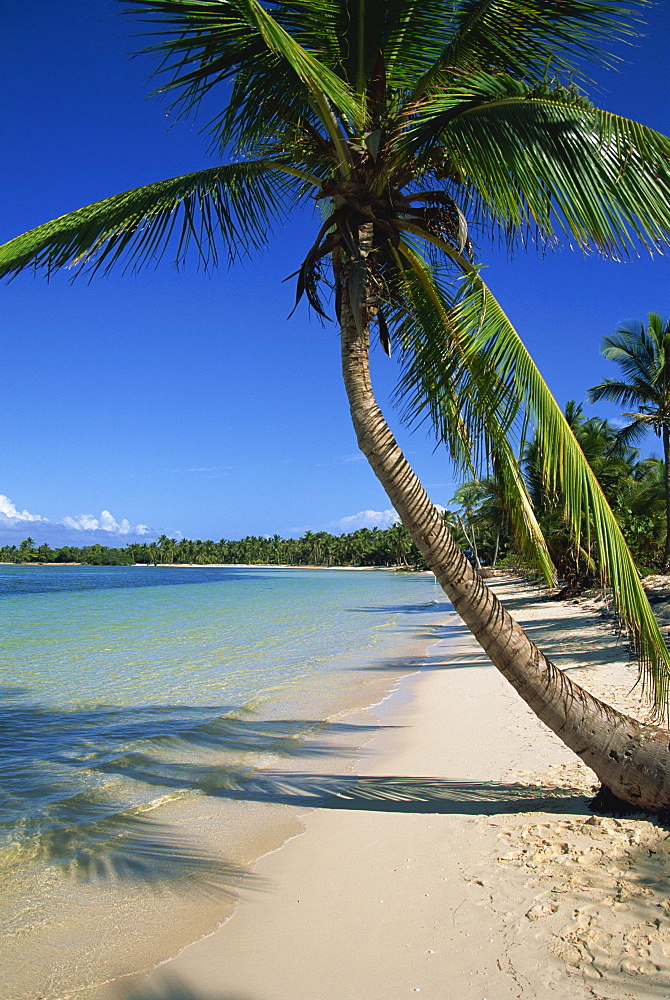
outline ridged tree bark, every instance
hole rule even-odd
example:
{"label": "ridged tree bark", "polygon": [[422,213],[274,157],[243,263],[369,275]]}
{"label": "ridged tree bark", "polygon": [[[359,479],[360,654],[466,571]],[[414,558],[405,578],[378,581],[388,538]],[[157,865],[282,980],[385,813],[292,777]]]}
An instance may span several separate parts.
{"label": "ridged tree bark", "polygon": [[606,790],[633,807],[660,814],[670,809],[670,733],[656,726],[641,723],[613,709],[577,685],[539,650],[469,563],[452,538],[441,517],[406,460],[382,414],[374,396],[369,369],[369,332],[366,327],[358,328],[345,294],[342,298],[341,325],[343,375],[358,444],[384,488],[400,518],[456,610],[484,651],[534,712],[596,775]]}

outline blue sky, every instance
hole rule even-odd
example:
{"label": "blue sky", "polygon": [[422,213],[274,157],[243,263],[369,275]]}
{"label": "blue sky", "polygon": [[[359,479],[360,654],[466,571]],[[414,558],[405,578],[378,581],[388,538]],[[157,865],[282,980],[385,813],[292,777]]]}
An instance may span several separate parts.
{"label": "blue sky", "polygon": [[[236,538],[248,533],[289,535],[323,528],[336,532],[387,519],[360,512],[388,512],[390,504],[357,450],[339,374],[339,348],[335,324],[320,325],[303,307],[289,320],[295,286],[281,280],[296,269],[314,237],[305,216],[275,236],[270,251],[232,270],[205,276],[192,266],[178,273],[166,262],[156,271],[71,282],[66,274],[47,279],[26,275],[0,287],[2,367],[0,405],[0,544],[30,536],[56,544],[103,540],[111,544],[164,533],[205,538]],[[159,98],[147,99],[151,61],[128,54],[140,47],[133,23],[119,16],[119,5],[109,0],[26,0],[3,8],[0,70],[4,109],[0,127],[0,242],[65,212],[119,191],[212,164],[197,124],[169,121]],[[601,339],[623,320],[670,313],[669,258],[641,258],[620,265],[564,250],[545,257],[523,253],[510,262],[500,250],[481,248],[489,283],[528,344],[558,401],[584,398],[587,388],[615,371],[600,355]],[[628,51],[629,64],[620,73],[598,73],[599,88],[590,94],[602,106],[670,134],[670,93],[665,78],[670,19],[667,2],[650,11],[648,35]],[[449,462],[421,430],[409,435],[388,404],[396,367],[377,350],[373,363],[377,393],[402,445],[435,501],[446,506],[456,486]],[[599,406],[586,411],[612,417],[617,411]]]}

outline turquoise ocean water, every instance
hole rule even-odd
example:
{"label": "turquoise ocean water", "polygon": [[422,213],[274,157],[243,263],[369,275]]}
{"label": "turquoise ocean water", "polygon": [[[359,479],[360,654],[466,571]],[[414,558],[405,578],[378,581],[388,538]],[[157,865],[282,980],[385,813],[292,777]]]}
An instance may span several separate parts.
{"label": "turquoise ocean water", "polygon": [[[39,926],[60,921],[65,928],[64,899],[78,898],[77,906],[100,905],[100,891],[87,902],[80,885],[97,880],[141,877],[148,853],[134,851],[119,863],[119,841],[127,842],[138,818],[165,801],[198,801],[283,760],[320,752],[313,738],[328,725],[361,744],[366,734],[335,720],[383,696],[395,678],[417,666],[398,652],[418,630],[427,640],[449,606],[428,574],[300,569],[158,567],[0,566],[1,637],[0,642],[0,876],[7,906],[0,932],[39,951]],[[15,996],[59,996],[58,975],[43,974]],[[62,888],[61,872],[77,872],[77,891]],[[86,974],[95,979],[95,958]]]}

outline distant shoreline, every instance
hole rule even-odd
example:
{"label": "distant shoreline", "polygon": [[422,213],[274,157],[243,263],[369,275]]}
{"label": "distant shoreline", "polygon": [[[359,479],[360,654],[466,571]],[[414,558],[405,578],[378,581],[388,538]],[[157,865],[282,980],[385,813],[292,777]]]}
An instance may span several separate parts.
{"label": "distant shoreline", "polygon": [[310,569],[344,571],[372,571],[422,573],[430,573],[430,570],[418,569],[400,564],[389,566],[370,565],[360,566],[352,566],[342,565],[332,566],[309,564],[239,563],[136,563],[120,566],[103,564],[99,565],[77,562],[35,562],[30,563],[10,562],[1,562],[0,566],[37,567],[43,567],[56,568],[66,566],[84,566],[91,569],[143,569],[166,568],[227,569],[294,569],[301,570]]}
{"label": "distant shoreline", "polygon": [[[373,565],[359,566],[335,565],[331,566],[314,564],[302,565],[295,564],[223,563],[210,563],[206,564],[190,563],[155,564],[156,568],[161,567],[168,568],[172,567],[195,568],[220,568],[233,569],[237,568],[260,569],[295,569],[299,570],[310,569],[342,571],[378,571],[393,572],[426,573],[432,571],[420,569],[416,570],[414,568],[400,565],[384,566]],[[154,564],[135,564],[139,568],[154,568]]]}

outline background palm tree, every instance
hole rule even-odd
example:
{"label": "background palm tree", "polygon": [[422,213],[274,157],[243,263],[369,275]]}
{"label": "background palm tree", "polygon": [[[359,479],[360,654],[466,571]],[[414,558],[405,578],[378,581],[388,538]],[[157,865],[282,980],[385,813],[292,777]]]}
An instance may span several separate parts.
{"label": "background palm tree", "polygon": [[18,562],[28,562],[32,561],[36,543],[32,537],[28,537],[21,541],[18,550]]}
{"label": "background palm tree", "polygon": [[[451,502],[460,504],[464,511],[466,509],[460,500],[464,489],[472,502],[472,522],[476,531],[477,553],[487,567],[496,568],[498,557],[507,556],[513,551],[513,538],[511,534],[511,519],[505,505],[505,486],[492,474],[479,480],[466,480],[455,494]],[[452,531],[462,527],[462,519],[452,512],[448,512],[454,520]],[[513,565],[518,565],[522,560],[520,552],[513,557]],[[467,531],[463,532],[468,547],[472,547]]]}
{"label": "background palm tree", "polygon": [[484,497],[484,490],[481,484],[475,480],[470,480],[465,482],[457,489],[451,502],[456,504],[459,510],[455,515],[469,550],[474,567],[480,570],[481,564],[478,549],[478,525],[480,510]]}
{"label": "background palm tree", "polygon": [[651,458],[637,462],[631,475],[618,483],[615,512],[625,538],[639,565],[648,572],[661,564],[666,517],[665,462]]}
{"label": "background palm tree", "polygon": [[662,439],[665,474],[665,515],[666,535],[661,567],[664,572],[670,571],[670,321],[661,319],[658,314],[649,313],[646,328],[641,321],[632,321],[619,327],[615,334],[604,338],[602,352],[605,357],[617,363],[622,371],[622,379],[608,379],[589,390],[589,399],[593,402],[604,400],[623,406],[635,406],[639,412],[623,414],[633,420],[617,434],[620,440],[627,443],[638,439],[649,428]]}
{"label": "background palm tree", "polygon": [[[523,450],[524,470],[533,504],[553,561],[565,586],[562,595],[575,594],[598,583],[597,553],[593,543],[594,533],[589,514],[585,513],[579,535],[571,532],[565,516],[565,505],[560,487],[546,482],[538,439],[536,435]],[[585,418],[582,405],[571,400],[566,403],[565,417],[617,520],[621,526],[623,509],[630,513],[623,503],[623,495],[630,501],[634,491],[637,450],[618,439],[616,427],[600,417]],[[631,527],[628,518],[626,526]]]}
{"label": "background palm tree", "polygon": [[0,248],[0,274],[84,264],[95,273],[121,263],[135,267],[156,263],[168,250],[178,264],[192,251],[207,266],[265,244],[272,224],[311,199],[322,207],[322,219],[296,275],[297,293],[325,318],[332,309],[341,327],[343,374],[358,442],[416,545],[485,651],[541,718],[589,764],[618,797],[654,810],[670,806],[669,735],[618,715],[577,687],[544,657],[496,600],[464,557],[393,439],[373,396],[368,365],[370,329],[388,353],[394,345],[403,365],[401,384],[407,420],[427,418],[463,469],[492,462],[538,568],[550,579],[554,571],[514,453],[526,420],[534,422],[544,477],[560,487],[568,527],[577,539],[585,523],[593,526],[602,576],[611,584],[618,613],[632,632],[646,679],[653,682],[659,711],[666,711],[670,660],[625,543],[595,477],[520,339],[480,275],[471,235],[502,237],[511,248],[567,238],[575,245],[610,255],[639,244],[658,249],[670,240],[670,140],[649,129],[595,108],[576,86],[583,60],[612,61],[600,48],[632,35],[643,4],[557,0],[289,0],[264,5],[255,0],[138,0],[131,9],[156,35],[150,49],[161,57],[161,92],[174,95],[173,112],[193,113],[214,87],[224,100],[209,129],[221,162],[211,168],[118,194],[39,227]]}

